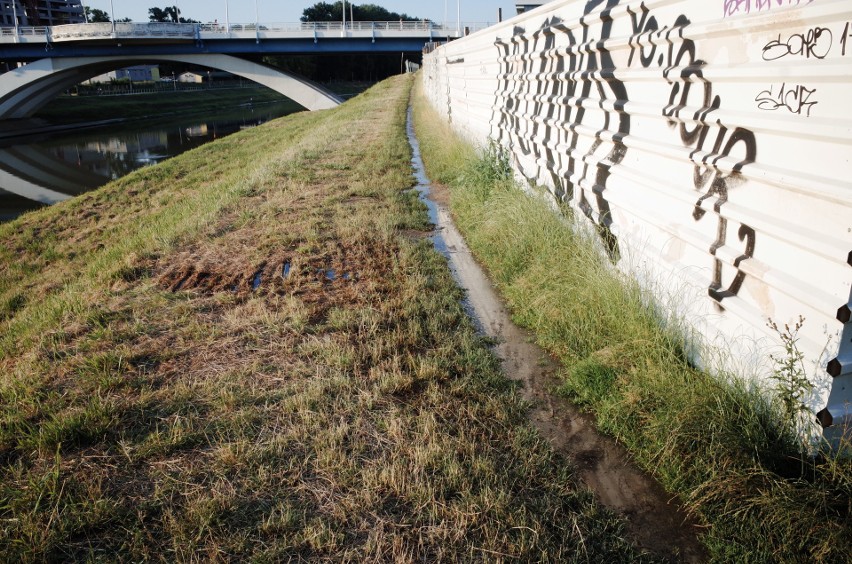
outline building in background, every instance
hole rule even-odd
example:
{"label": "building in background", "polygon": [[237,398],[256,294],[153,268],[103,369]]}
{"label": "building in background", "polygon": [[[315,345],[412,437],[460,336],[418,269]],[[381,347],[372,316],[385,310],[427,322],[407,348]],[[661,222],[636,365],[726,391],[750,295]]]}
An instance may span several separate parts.
{"label": "building in background", "polygon": [[515,3],[517,14],[520,14],[531,10],[537,8],[546,2],[526,2],[522,3]]}
{"label": "building in background", "polygon": [[128,79],[132,82],[156,82],[161,80],[159,66],[155,65],[138,65],[130,67],[123,68],[95,77],[86,82],[91,84],[96,83],[105,83],[115,81]]}
{"label": "building in background", "polygon": [[15,27],[15,17],[17,17],[17,26],[49,26],[85,22],[84,9],[81,0],[3,0],[0,4],[0,25],[8,27]]}
{"label": "building in background", "polygon": [[177,78],[178,82],[185,83],[191,83],[200,84],[204,83],[204,77],[202,74],[188,71],[180,74]]}
{"label": "building in background", "polygon": [[139,65],[113,71],[116,80],[129,79],[134,82],[156,82],[160,80],[160,76],[159,67],[155,65]]}

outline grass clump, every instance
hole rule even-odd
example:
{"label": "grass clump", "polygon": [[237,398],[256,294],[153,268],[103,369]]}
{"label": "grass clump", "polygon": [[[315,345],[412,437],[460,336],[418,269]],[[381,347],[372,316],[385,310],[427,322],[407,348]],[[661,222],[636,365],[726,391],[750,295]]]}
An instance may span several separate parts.
{"label": "grass clump", "polygon": [[[675,327],[662,328],[652,301],[633,280],[620,275],[606,257],[596,236],[576,227],[570,209],[557,214],[551,204],[520,189],[506,171],[505,160],[492,147],[481,154],[459,139],[422,96],[415,97],[416,126],[427,171],[432,178],[449,186],[452,213],[475,255],[488,270],[519,323],[533,331],[539,343],[559,358],[563,366],[564,392],[595,414],[599,426],[628,446],[638,462],[656,475],[668,490],[678,495],[708,526],[703,539],[715,561],[774,562],[848,562],[852,549],[852,465],[849,460],[813,459],[804,454],[800,442],[778,403],[737,379],[726,375],[711,376],[691,366]],[[779,376],[788,383],[796,374],[797,359],[792,358],[792,368],[782,363]],[[788,394],[794,411],[798,410],[796,381]]]}
{"label": "grass clump", "polygon": [[[651,561],[624,538],[623,524],[574,481],[568,466],[526,422],[526,406],[499,372],[498,362],[466,316],[445,260],[416,232],[429,226],[423,204],[403,191],[413,183],[404,124],[411,78],[387,80],[333,111],[296,114],[191,151],[165,163],[136,172],[93,193],[0,226],[0,304],[7,304],[0,328],[0,555],[14,561],[120,560],[213,561],[244,560],[455,561],[512,559],[566,561]],[[41,251],[49,245],[53,258],[45,261]]]}

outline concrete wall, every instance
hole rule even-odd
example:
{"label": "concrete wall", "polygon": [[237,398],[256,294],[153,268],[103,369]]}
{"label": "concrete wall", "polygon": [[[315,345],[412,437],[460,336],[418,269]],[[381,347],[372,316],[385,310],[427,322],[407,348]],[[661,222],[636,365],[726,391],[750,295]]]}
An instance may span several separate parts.
{"label": "concrete wall", "polygon": [[601,241],[622,268],[640,278],[670,314],[688,319],[698,334],[696,355],[707,366],[732,368],[745,375],[771,373],[770,354],[784,354],[779,336],[766,326],[770,318],[782,326],[805,317],[798,344],[805,355],[805,370],[816,388],[807,401],[833,440],[852,419],[852,326],[849,307],[852,282],[852,127],[852,1],[837,0],[560,0],[439,48],[425,58],[423,75],[428,98],[461,134],[481,145],[492,139],[508,151],[518,174],[533,184],[546,185],[554,198],[568,203],[600,232]]}

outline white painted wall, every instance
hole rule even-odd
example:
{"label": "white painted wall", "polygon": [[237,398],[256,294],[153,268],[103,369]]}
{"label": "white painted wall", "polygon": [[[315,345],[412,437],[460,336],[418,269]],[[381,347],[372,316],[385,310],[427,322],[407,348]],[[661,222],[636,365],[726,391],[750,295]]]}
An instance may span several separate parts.
{"label": "white painted wall", "polygon": [[706,347],[699,361],[717,367],[765,376],[771,372],[770,354],[782,354],[779,337],[766,327],[768,319],[793,325],[800,315],[806,319],[798,343],[806,358],[805,368],[816,389],[808,402],[834,440],[852,420],[852,329],[848,319],[852,270],[852,2],[836,0],[560,0],[451,43],[425,57],[423,78],[430,101],[460,133],[479,145],[493,139],[510,152],[516,171],[531,182],[546,185],[555,198],[567,202],[610,235],[620,255],[619,266],[639,276],[671,313],[689,319]]}

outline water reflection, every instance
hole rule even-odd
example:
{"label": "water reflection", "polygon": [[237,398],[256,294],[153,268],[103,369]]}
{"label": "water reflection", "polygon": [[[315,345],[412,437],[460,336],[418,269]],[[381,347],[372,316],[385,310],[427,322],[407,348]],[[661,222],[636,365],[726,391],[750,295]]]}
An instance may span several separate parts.
{"label": "water reflection", "polygon": [[251,107],[242,107],[225,114],[195,116],[179,121],[120,124],[101,129],[66,131],[54,134],[9,141],[0,146],[0,221],[11,220],[26,211],[62,201],[98,187],[144,166],[148,166],[237,131],[255,126],[292,111],[292,104],[283,103]]}

